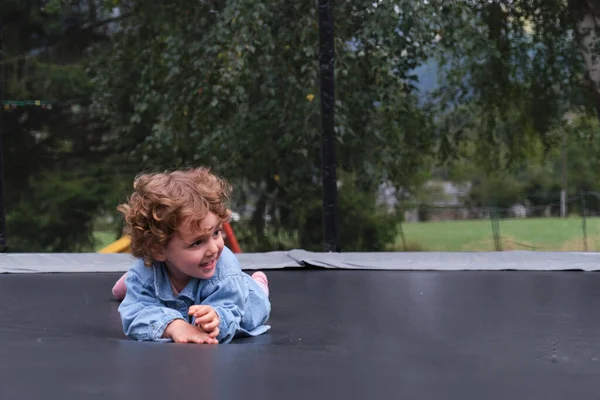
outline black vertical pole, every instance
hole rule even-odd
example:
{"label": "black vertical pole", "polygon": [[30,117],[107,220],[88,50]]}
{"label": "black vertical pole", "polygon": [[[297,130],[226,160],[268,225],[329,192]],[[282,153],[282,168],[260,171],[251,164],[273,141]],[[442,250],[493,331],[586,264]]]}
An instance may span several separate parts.
{"label": "black vertical pole", "polygon": [[3,124],[4,101],[5,81],[5,77],[3,63],[3,52],[2,29],[2,25],[0,21],[0,252],[7,252],[6,237],[6,224],[4,178],[5,178],[4,169],[4,149]]}
{"label": "black vertical pole", "polygon": [[318,0],[320,47],[320,84],[322,143],[322,174],[323,196],[323,239],[325,252],[335,252],[340,251],[338,240],[336,163],[334,129],[334,41],[333,0]]}
{"label": "black vertical pole", "polygon": [[587,226],[586,219],[586,208],[587,210],[586,202],[586,198],[587,192],[584,190],[581,191],[582,207],[581,213],[582,217],[583,241],[584,247],[584,251],[587,252],[588,250]]}

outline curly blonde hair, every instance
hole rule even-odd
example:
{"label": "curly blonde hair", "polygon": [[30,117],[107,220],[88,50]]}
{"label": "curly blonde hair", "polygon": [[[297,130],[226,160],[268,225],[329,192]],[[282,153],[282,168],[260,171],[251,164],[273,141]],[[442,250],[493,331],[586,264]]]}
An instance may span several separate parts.
{"label": "curly blonde hair", "polygon": [[213,212],[223,223],[230,218],[231,212],[226,205],[231,193],[231,187],[224,179],[212,174],[208,168],[200,167],[191,169],[159,173],[147,173],[138,175],[135,179],[133,185],[134,190],[126,204],[121,204],[117,208],[124,216],[125,221],[124,234],[129,235],[131,240],[131,252],[134,257],[142,258],[147,266],[151,266],[156,254],[166,247],[173,235],[179,228],[183,221],[189,220],[191,227],[197,229],[209,212]]}

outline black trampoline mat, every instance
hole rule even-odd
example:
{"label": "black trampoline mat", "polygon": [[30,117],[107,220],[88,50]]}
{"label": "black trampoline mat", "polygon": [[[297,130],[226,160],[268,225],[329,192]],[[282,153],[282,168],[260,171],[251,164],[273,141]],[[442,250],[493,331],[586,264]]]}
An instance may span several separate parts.
{"label": "black trampoline mat", "polygon": [[312,270],[277,270],[268,272],[273,308],[270,334],[216,346],[133,342],[123,335],[115,301],[111,300],[110,289],[120,273],[0,274],[0,399],[259,399],[266,400],[311,399],[399,399],[415,400],[596,399],[600,389],[600,274],[573,272],[437,272]]}

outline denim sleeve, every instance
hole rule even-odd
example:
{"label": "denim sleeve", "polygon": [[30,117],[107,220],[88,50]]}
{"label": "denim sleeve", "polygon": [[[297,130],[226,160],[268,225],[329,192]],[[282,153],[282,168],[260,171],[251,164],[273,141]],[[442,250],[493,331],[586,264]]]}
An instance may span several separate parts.
{"label": "denim sleeve", "polygon": [[155,297],[151,290],[143,285],[138,275],[134,270],[130,270],[125,281],[127,289],[126,295],[119,307],[119,311],[122,321],[123,330],[126,335],[135,340],[142,341],[156,341],[165,342],[172,341],[171,339],[161,338],[167,325],[176,319],[184,319],[178,311],[164,306],[159,299]]}
{"label": "denim sleeve", "polygon": [[210,295],[205,298],[202,304],[212,306],[218,315],[220,320],[219,329],[220,332],[216,339],[221,343],[227,343],[231,341],[240,327],[240,325],[244,312],[244,307],[245,301],[249,294],[249,290],[243,276],[239,274],[235,274],[226,277],[214,283],[215,287]]}

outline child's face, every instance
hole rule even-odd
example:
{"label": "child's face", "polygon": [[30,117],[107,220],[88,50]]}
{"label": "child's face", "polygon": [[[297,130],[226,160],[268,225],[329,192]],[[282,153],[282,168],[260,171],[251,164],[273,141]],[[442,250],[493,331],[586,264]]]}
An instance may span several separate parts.
{"label": "child's face", "polygon": [[222,226],[220,221],[215,214],[209,213],[201,223],[200,230],[194,231],[190,228],[189,221],[185,221],[171,239],[164,251],[162,252],[160,261],[165,261],[168,267],[178,273],[189,276],[202,279],[208,279],[212,277],[215,271],[217,261],[224,247],[224,241],[222,235]]}

